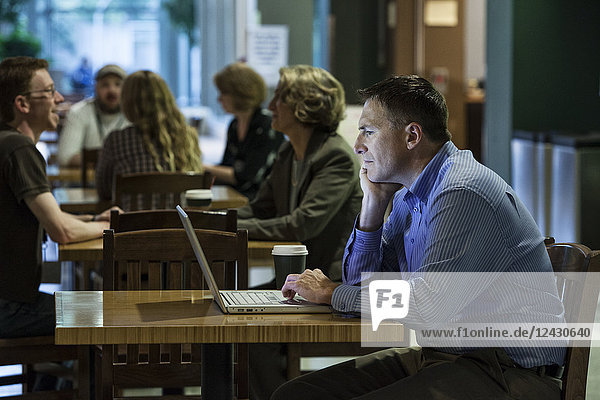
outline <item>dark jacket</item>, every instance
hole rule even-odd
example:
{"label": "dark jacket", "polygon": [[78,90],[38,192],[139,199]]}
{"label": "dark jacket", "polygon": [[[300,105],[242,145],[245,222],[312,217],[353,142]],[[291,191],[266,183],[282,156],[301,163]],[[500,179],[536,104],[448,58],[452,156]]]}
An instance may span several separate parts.
{"label": "dark jacket", "polygon": [[298,182],[298,205],[290,214],[290,194],[292,161],[294,156],[293,148],[289,142],[283,144],[270,174],[262,184],[254,200],[248,205],[238,210],[238,228],[249,230],[249,239],[300,241],[308,247],[307,268],[320,268],[333,280],[341,280],[341,262],[345,245],[361,207],[362,195],[359,180],[359,160],[341,136],[315,132],[309,141],[304,160],[304,172]]}

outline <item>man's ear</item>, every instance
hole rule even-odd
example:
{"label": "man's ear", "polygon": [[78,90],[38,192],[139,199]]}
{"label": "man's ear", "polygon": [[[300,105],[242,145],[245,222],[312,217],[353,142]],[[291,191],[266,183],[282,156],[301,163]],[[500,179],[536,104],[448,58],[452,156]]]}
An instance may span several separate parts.
{"label": "man's ear", "polygon": [[29,113],[30,109],[30,103],[26,97],[27,96],[19,95],[15,97],[14,104],[16,110],[23,114],[25,114]]}
{"label": "man's ear", "polygon": [[405,128],[405,132],[407,133],[406,140],[407,149],[411,150],[415,148],[422,140],[424,135],[422,127],[417,122],[410,122]]}

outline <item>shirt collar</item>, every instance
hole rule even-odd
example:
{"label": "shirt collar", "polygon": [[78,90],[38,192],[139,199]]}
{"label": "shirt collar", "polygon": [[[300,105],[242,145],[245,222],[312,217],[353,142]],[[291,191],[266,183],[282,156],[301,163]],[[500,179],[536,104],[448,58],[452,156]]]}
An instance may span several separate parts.
{"label": "shirt collar", "polygon": [[450,141],[447,141],[440,149],[438,152],[423,170],[415,181],[408,190],[405,198],[410,194],[414,195],[422,202],[426,203],[433,186],[437,179],[441,167],[448,157],[449,157],[459,149]]}
{"label": "shirt collar", "polygon": [[3,121],[0,121],[0,130],[15,130],[15,128],[11,126],[7,123]]}

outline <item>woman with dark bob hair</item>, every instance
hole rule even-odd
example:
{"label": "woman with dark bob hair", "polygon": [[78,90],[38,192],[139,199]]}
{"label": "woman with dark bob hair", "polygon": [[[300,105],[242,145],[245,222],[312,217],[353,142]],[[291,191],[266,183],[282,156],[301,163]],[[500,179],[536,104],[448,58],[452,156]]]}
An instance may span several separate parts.
{"label": "woman with dark bob hair", "polygon": [[116,175],[139,172],[164,172],[187,171],[202,172],[201,154],[196,130],[187,124],[183,115],[178,108],[172,94],[165,81],[157,73],[143,70],[131,74],[124,80],[121,96],[121,103],[124,115],[134,125],[122,130],[112,132],[105,141],[96,170],[96,185],[100,199],[111,199],[113,182]]}
{"label": "woman with dark bob hair", "polygon": [[261,109],[261,104],[266,99],[267,87],[262,77],[246,64],[238,62],[228,65],[214,76],[214,82],[219,92],[218,100],[225,111],[235,116],[228,128],[226,148],[221,163],[213,166],[205,164],[205,169],[215,175],[218,183],[224,183],[232,186],[237,190],[252,200],[262,182],[269,173],[277,155],[277,151],[284,139],[282,134],[271,129],[271,117],[268,111]]}

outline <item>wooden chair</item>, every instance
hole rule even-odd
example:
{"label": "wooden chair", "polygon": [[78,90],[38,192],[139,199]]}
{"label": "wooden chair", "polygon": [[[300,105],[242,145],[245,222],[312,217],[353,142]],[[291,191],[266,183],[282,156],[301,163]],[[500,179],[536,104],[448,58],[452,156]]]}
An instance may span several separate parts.
{"label": "wooden chair", "polygon": [[102,149],[100,148],[83,148],[81,152],[81,187],[84,188],[92,187],[94,182],[88,182],[88,175],[91,171],[95,171],[96,166]]}
{"label": "wooden chair", "polygon": [[[47,399],[51,400],[74,399],[89,399],[90,393],[89,379],[85,379],[89,374],[89,358],[84,348],[80,346],[54,345],[54,336],[39,336],[20,338],[0,339],[0,365],[22,365],[22,373],[13,375],[0,377],[0,386],[19,384],[23,384],[22,395],[10,398],[29,399]],[[67,361],[70,360],[78,360],[78,381],[73,383],[78,387],[74,389],[52,391],[32,392],[35,379],[33,364]],[[73,371],[57,366],[50,371],[37,371],[43,373],[52,374],[57,373],[71,375]]]}
{"label": "wooden chair", "polygon": [[[600,284],[600,251],[593,251],[584,245],[572,243],[555,243],[551,238],[546,240],[547,248],[557,280],[558,293],[565,308],[565,318],[567,322],[593,323],[597,307]],[[562,397],[567,400],[576,399],[585,399],[590,350],[590,341],[588,340],[575,347],[568,347],[562,379],[563,384]]]}
{"label": "wooden chair", "polygon": [[[174,210],[156,210],[134,211],[119,214],[118,210],[111,210],[110,219],[110,229],[113,229],[116,233],[139,230],[172,228],[170,229],[178,229],[182,227],[178,213]],[[237,232],[237,211],[232,209],[227,211],[212,211],[190,210],[187,211],[194,227],[198,228],[218,230],[230,232]],[[85,280],[83,287],[102,287],[101,263],[92,261],[87,261],[82,263],[77,268],[77,276],[81,281]]]}
{"label": "wooden chair", "polygon": [[187,190],[194,189],[209,189],[213,181],[213,176],[209,173],[171,172],[150,172],[146,173],[138,173],[117,175],[114,183],[112,199],[114,203],[127,211],[145,210],[154,209],[173,209],[180,201],[181,194]]}
{"label": "wooden chair", "polygon": [[[162,229],[166,228],[177,229],[183,228],[177,210],[156,210],[134,211],[119,214],[118,210],[112,210],[110,216],[110,227],[116,233],[139,230],[150,229]],[[214,211],[186,210],[194,227],[197,228],[217,230],[231,232],[237,232],[237,210],[232,209],[225,211]]]}
{"label": "wooden chair", "polygon": [[[193,276],[201,273],[184,229],[154,229],[116,233],[110,229],[104,232],[104,290],[127,290],[200,289],[205,287],[192,287],[190,283],[200,281]],[[200,385],[200,345],[170,344],[145,346],[133,345],[120,346],[125,350],[119,352],[119,346],[105,345],[96,353],[97,371],[97,399],[112,399],[124,387],[153,387],[174,388]],[[247,231],[229,232],[197,229],[196,233],[220,288],[248,288],[248,256]],[[246,376],[237,380],[239,397],[247,397],[247,368],[237,368],[235,372],[245,371]],[[142,274],[147,274],[147,281],[142,283]],[[120,278],[122,274],[127,275],[124,282]]]}

